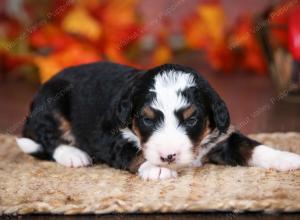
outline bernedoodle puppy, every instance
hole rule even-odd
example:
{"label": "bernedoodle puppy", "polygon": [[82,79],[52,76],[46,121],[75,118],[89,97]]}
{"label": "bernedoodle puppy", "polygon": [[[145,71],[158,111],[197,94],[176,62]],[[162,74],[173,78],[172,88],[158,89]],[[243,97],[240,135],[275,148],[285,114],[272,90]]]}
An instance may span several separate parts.
{"label": "bernedoodle puppy", "polygon": [[141,70],[126,66],[107,62],[99,62],[91,64],[68,68],[59,73],[43,85],[32,102],[30,111],[23,129],[23,137],[17,139],[17,143],[24,152],[41,159],[53,160],[67,167],[81,167],[99,163],[104,163],[113,167],[138,173],[142,179],[164,179],[177,177],[177,171],[185,167],[196,167],[206,163],[212,163],[226,165],[256,166],[284,171],[296,169],[300,169],[300,155],[273,149],[258,142],[250,139],[234,129],[230,122],[228,110],[224,102],[204,78],[194,70],[184,66],[172,64],[167,64],[148,70]]}

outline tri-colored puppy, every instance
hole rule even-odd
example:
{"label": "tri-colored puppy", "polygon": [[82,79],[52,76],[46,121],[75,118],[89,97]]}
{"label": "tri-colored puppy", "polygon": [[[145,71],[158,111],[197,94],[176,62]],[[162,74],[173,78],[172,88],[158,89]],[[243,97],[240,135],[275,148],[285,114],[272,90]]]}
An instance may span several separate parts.
{"label": "tri-colored puppy", "polygon": [[105,163],[116,168],[137,172],[144,179],[165,179],[177,176],[177,170],[183,167],[200,166],[204,163],[209,162],[219,164],[250,166],[256,166],[284,171],[300,168],[300,155],[276,150],[248,138],[237,131],[230,124],[230,117],[226,105],[205,79],[194,70],[184,66],[169,64],[164,65],[148,70],[140,70],[130,67],[107,62],[99,62],[65,69],[43,85],[33,101],[23,131],[23,138],[17,139],[18,144],[23,151],[39,158],[53,160],[68,167],[80,167],[98,163]]}

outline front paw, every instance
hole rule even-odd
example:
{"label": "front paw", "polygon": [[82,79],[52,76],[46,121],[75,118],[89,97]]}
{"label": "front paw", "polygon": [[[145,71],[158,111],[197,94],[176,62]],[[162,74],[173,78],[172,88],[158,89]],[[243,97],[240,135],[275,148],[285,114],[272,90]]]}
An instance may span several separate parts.
{"label": "front paw", "polygon": [[177,172],[164,167],[161,167],[155,166],[146,161],[140,167],[138,171],[139,176],[144,180],[162,180],[172,178],[176,178],[177,176]]}

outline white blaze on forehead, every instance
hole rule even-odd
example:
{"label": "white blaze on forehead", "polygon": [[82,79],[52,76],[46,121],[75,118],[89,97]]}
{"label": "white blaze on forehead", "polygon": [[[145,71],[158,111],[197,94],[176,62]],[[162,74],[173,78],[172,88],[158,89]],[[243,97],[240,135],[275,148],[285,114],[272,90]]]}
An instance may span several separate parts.
{"label": "white blaze on forehead", "polygon": [[157,75],[154,79],[154,84],[150,91],[155,93],[155,98],[149,106],[162,112],[164,116],[163,122],[151,136],[147,142],[145,155],[148,160],[155,164],[158,164],[160,160],[160,156],[166,156],[170,154],[178,154],[178,163],[188,163],[192,158],[191,151],[192,143],[186,134],[185,129],[181,127],[178,127],[178,120],[175,114],[175,111],[185,107],[188,107],[190,104],[186,98],[179,93],[188,88],[196,85],[194,78],[191,74],[178,71],[167,71]]}
{"label": "white blaze on forehead", "polygon": [[179,92],[191,87],[195,86],[196,84],[192,75],[184,72],[178,71],[166,71],[154,77],[154,84],[150,91],[156,93],[156,98],[151,105],[152,107],[161,111],[164,113],[171,111],[177,110],[188,105],[189,104],[185,98]]}

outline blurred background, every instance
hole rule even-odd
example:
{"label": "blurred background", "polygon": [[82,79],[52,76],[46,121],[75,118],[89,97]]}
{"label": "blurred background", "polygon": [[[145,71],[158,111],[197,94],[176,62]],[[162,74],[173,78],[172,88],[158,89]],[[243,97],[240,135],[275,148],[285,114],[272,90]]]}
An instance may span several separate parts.
{"label": "blurred background", "polygon": [[162,0],[158,1],[146,0],[0,0],[0,133],[16,134],[20,133],[31,100],[40,85],[65,67],[102,60],[108,60],[141,68],[148,68],[165,63],[176,63],[190,66],[196,69],[208,80],[224,99],[230,109],[233,124],[245,133],[251,133],[281,131],[300,131],[299,77],[300,63],[300,0],[279,1],[281,0]]}

